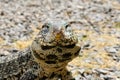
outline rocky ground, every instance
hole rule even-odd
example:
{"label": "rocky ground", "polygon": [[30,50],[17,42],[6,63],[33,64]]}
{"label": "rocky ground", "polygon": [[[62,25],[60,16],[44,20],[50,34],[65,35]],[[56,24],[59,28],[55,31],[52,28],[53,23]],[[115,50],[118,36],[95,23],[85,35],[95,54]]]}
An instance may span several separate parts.
{"label": "rocky ground", "polygon": [[74,30],[76,33],[83,48],[81,52],[79,57],[75,58],[72,62],[69,63],[68,68],[73,74],[74,77],[76,77],[76,80],[120,80],[120,1],[118,0],[43,0],[45,1],[39,0],[0,0],[0,58],[3,58],[12,54],[10,51],[11,49],[15,51],[18,50],[22,50],[30,45],[34,37],[39,30],[38,30],[41,24],[45,21],[52,18],[59,18],[63,19],[67,21],[78,21],[81,23],[73,24],[74,28]]}

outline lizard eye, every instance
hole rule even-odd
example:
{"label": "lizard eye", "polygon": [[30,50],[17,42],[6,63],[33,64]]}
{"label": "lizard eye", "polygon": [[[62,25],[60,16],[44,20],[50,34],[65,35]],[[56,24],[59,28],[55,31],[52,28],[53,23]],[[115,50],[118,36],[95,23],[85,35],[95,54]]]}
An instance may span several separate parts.
{"label": "lizard eye", "polygon": [[66,31],[71,32],[71,26],[72,25],[69,24],[65,25],[65,27]]}
{"label": "lizard eye", "polygon": [[66,29],[71,26],[68,24],[66,24],[65,27]]}
{"label": "lizard eye", "polygon": [[67,25],[65,25],[66,30],[69,26],[68,23]]}
{"label": "lizard eye", "polygon": [[42,31],[40,31],[44,34],[48,33],[49,31],[50,26],[48,24],[44,24],[42,27]]}

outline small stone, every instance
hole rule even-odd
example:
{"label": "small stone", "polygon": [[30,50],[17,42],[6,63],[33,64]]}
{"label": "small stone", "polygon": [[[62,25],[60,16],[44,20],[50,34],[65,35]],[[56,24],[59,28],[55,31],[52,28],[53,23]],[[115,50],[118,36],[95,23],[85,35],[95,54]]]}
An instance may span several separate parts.
{"label": "small stone", "polygon": [[105,47],[105,50],[109,53],[117,53],[117,50],[113,47]]}

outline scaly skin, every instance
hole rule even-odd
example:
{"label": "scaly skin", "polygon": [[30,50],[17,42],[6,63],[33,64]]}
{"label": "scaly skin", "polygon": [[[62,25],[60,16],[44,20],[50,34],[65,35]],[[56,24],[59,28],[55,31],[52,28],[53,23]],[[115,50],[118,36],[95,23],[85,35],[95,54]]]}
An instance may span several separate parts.
{"label": "scaly skin", "polygon": [[[48,21],[50,22],[44,23],[44,24],[40,30],[40,31],[34,40],[30,47],[30,51],[28,50],[25,56],[26,58],[26,60],[22,62],[22,60],[20,57],[20,64],[17,65],[19,65],[24,63],[25,64],[18,68],[19,72],[15,71],[13,76],[13,73],[8,74],[11,75],[10,80],[14,80],[12,78],[19,74],[20,77],[18,78],[21,80],[31,80],[29,79],[38,80],[59,80],[57,79],[66,80],[70,80],[69,78],[73,77],[71,76],[70,75],[68,71],[67,72],[66,66],[68,63],[69,62],[77,56],[78,56],[80,50],[80,46],[78,45],[78,41],[73,31],[72,30],[71,25],[68,23],[63,22],[65,21],[54,20],[52,21]],[[5,76],[3,75],[5,72],[6,71],[2,70],[2,78],[4,78]],[[17,59],[13,60],[15,62],[19,62],[17,57]],[[8,80],[8,76],[6,72],[6,80],[7,78]],[[10,61],[6,63],[10,63],[12,61]],[[29,59],[28,56],[28,55],[30,55]],[[1,63],[0,65],[1,67]]]}

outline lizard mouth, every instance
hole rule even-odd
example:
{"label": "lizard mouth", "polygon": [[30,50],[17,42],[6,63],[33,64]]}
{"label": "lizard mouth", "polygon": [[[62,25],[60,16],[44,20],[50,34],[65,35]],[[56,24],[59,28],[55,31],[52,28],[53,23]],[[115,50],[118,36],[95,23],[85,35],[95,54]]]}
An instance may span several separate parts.
{"label": "lizard mouth", "polygon": [[52,39],[50,40],[49,38],[50,42],[44,42],[44,40],[41,44],[42,49],[44,50],[45,49],[49,49],[53,48],[57,46],[67,48],[74,48],[75,44],[76,46],[77,40],[77,39],[73,37],[69,38],[66,39],[63,33],[62,32],[62,31],[58,32],[53,33],[55,34],[55,37]]}
{"label": "lizard mouth", "polygon": [[77,45],[74,43],[73,44],[65,45],[58,44],[56,45],[51,46],[49,45],[41,45],[42,50],[48,50],[56,47],[57,46],[65,48],[73,48]]}

